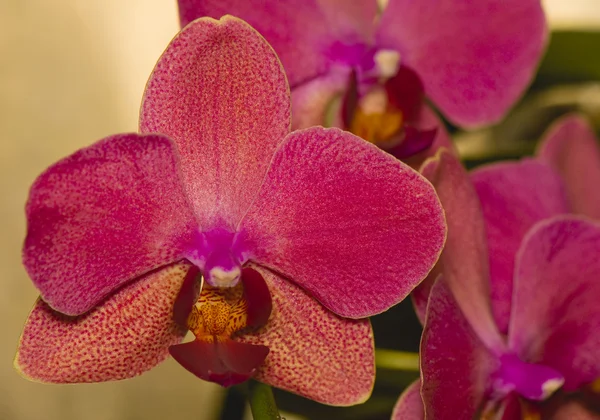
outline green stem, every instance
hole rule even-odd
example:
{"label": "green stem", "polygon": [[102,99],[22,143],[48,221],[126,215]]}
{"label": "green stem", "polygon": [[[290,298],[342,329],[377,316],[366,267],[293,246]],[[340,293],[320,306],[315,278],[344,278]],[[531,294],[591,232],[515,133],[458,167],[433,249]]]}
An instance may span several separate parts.
{"label": "green stem", "polygon": [[419,372],[419,353],[404,352],[384,349],[376,349],[375,359],[377,368],[392,370],[414,371]]}
{"label": "green stem", "polygon": [[249,382],[249,401],[253,418],[255,420],[280,420],[281,418],[278,411],[271,387],[262,383],[254,381]]}

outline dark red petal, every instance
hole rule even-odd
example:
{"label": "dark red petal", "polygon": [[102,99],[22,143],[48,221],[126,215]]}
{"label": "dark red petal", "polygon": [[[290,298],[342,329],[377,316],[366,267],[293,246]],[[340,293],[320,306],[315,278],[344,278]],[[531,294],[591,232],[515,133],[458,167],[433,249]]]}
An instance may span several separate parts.
{"label": "dark red petal", "polygon": [[404,137],[400,143],[388,149],[383,149],[387,152],[398,159],[404,159],[426,150],[432,145],[436,136],[438,130],[437,127],[429,130],[421,130],[411,126],[404,127]]}
{"label": "dark red petal", "polygon": [[424,96],[424,86],[418,75],[411,69],[405,66],[400,66],[396,75],[386,81],[384,86],[388,95],[390,103],[402,111],[405,121],[411,122],[419,117],[419,113]]}
{"label": "dark red petal", "polygon": [[350,74],[348,78],[348,84],[343,96],[342,103],[342,120],[344,127],[350,127],[353,120],[358,103],[359,96],[358,87],[358,83],[356,71],[353,69]]}
{"label": "dark red petal", "polygon": [[169,351],[172,357],[187,370],[203,380],[214,382],[222,386],[227,387],[241,383],[249,379],[254,373],[258,366],[262,364],[269,352],[269,348],[265,346],[241,343],[230,340],[222,341],[216,340],[212,341],[194,340],[194,341],[176,345],[169,347]]}
{"label": "dark red petal", "polygon": [[189,270],[183,282],[173,306],[173,319],[179,326],[187,327],[187,319],[199,295],[200,291],[201,282],[199,282],[197,277],[200,271],[196,266],[192,266]]}
{"label": "dark red petal", "polygon": [[265,281],[260,273],[252,268],[247,267],[242,269],[242,280],[244,287],[244,296],[248,304],[247,313],[247,325],[254,328],[262,326],[266,324],[270,316],[272,309],[272,302],[271,295]]}

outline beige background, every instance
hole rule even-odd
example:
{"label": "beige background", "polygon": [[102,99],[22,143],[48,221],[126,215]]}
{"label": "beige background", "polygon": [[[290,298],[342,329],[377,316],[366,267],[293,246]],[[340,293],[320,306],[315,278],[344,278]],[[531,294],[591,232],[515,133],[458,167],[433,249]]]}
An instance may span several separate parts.
{"label": "beige background", "polygon": [[212,419],[220,400],[220,387],[200,381],[171,361],[138,378],[114,383],[58,386],[32,383],[20,377],[13,369],[12,362],[21,327],[37,295],[20,263],[20,250],[25,231],[23,207],[29,186],[37,175],[54,161],[109,134],[136,130],[139,104],[145,82],[156,60],[178,28],[175,0],[0,0],[0,247],[0,318],[2,322],[2,338],[0,342],[0,420],[93,420]]}
{"label": "beige background", "polygon": [[[219,387],[201,382],[170,361],[139,378],[115,383],[74,386],[53,386],[31,383],[21,378],[12,368],[12,358],[21,327],[37,294],[20,264],[20,250],[25,231],[23,208],[29,185],[42,170],[58,159],[109,134],[136,130],[138,108],[145,81],[155,61],[177,29],[176,5],[174,0],[0,0],[0,235],[0,315],[2,322],[2,338],[0,345],[0,420],[112,420],[137,419],[144,420],[177,418],[194,419],[213,419],[222,394]],[[598,28],[600,20],[599,0],[547,0],[549,14],[554,26],[566,27],[581,26]]]}

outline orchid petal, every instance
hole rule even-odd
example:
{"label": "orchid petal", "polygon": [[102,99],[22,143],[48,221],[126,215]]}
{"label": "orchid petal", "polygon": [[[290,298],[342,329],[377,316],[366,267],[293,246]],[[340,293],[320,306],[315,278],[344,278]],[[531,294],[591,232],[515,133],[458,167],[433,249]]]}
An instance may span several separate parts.
{"label": "orchid petal", "polygon": [[338,129],[316,127],[291,133],[276,152],[260,193],[242,222],[239,230],[247,233],[253,254],[250,259],[287,277],[306,290],[328,308],[342,317],[360,318],[382,312],[402,300],[429,272],[437,260],[445,239],[445,222],[440,204],[431,185],[419,174],[379,149],[356,136]]}
{"label": "orchid petal", "polygon": [[267,347],[260,345],[254,345],[236,342],[232,340],[220,340],[216,339],[209,341],[195,339],[194,341],[174,345],[169,348],[170,355],[187,370],[203,380],[214,382],[222,386],[227,387],[241,383],[249,379],[254,373],[259,365],[263,363],[269,351]]}
{"label": "orchid petal", "polygon": [[288,281],[265,269],[255,266],[266,282],[272,295],[273,308],[271,317],[267,325],[253,334],[241,336],[238,340],[247,343],[267,346],[270,350],[264,365],[259,368],[255,378],[268,384],[326,404],[342,406],[357,404],[365,401],[371,394],[375,375],[373,333],[368,320],[352,320],[340,318],[326,309],[304,291]]}
{"label": "orchid petal", "polygon": [[582,214],[600,220],[600,194],[598,188],[600,184],[600,147],[592,127],[584,117],[576,115],[571,115],[561,119],[549,130],[542,143],[538,152],[541,158],[547,161],[560,172],[567,186],[567,192],[573,212]]}
{"label": "orchid petal", "polygon": [[159,132],[170,136],[179,148],[184,185],[203,231],[218,227],[233,230],[256,195],[277,144],[288,134],[290,126],[290,98],[284,72],[274,51],[259,34],[243,21],[232,17],[225,17],[221,20],[201,19],[189,25],[176,36],[159,60],[147,85],[140,115],[141,132]]}
{"label": "orchid petal", "polygon": [[379,47],[394,49],[399,52],[404,64],[414,69],[424,83],[426,93],[450,120],[461,125],[471,126],[498,121],[519,97],[534,75],[546,43],[547,29],[543,11],[539,0],[481,0],[458,3],[452,0],[390,0],[382,16],[377,37]]}
{"label": "orchid petal", "polygon": [[[445,247],[438,263],[441,267],[441,272],[448,286],[452,291],[460,307],[473,328],[490,349],[499,349],[503,347],[502,340],[496,328],[490,308],[489,293],[489,273],[485,227],[479,203],[472,184],[466,171],[458,159],[443,148],[435,158],[428,161],[423,165],[422,172],[433,184],[445,210],[448,227],[448,235]],[[421,300],[427,297],[421,295]]]}
{"label": "orchid petal", "polygon": [[301,129],[319,125],[343,128],[343,123],[338,111],[335,107],[337,99],[342,97],[346,88],[347,88],[350,75],[350,71],[344,71],[340,70],[332,71],[327,74],[300,85],[292,90],[292,106],[293,110],[292,119],[292,130]]}
{"label": "orchid petal", "polygon": [[418,379],[408,387],[405,390],[401,395],[394,408],[391,418],[391,420],[421,420],[425,418],[423,403],[420,393],[421,383]]}
{"label": "orchid petal", "polygon": [[424,281],[419,284],[413,291],[411,294],[411,298],[416,315],[423,327],[425,323],[427,306],[432,287],[441,275],[442,269],[441,264],[438,262]]}
{"label": "orchid petal", "polygon": [[482,406],[490,377],[498,367],[498,361],[490,352],[471,327],[446,283],[443,277],[432,288],[425,326],[421,343],[421,376],[423,385],[421,391],[425,408],[425,418],[438,420],[473,419]]}
{"label": "orchid petal", "polygon": [[429,106],[423,104],[416,120],[412,122],[413,126],[422,131],[435,130],[435,136],[431,145],[426,149],[419,153],[402,160],[413,168],[419,170],[425,161],[429,158],[435,156],[439,149],[444,148],[453,154],[459,156],[455,148],[443,122]]}
{"label": "orchid petal", "polygon": [[169,139],[158,135],[121,134],[109,137],[79,151],[55,164],[38,177],[31,189],[26,208],[28,231],[23,250],[23,262],[31,278],[40,291],[43,299],[53,308],[68,315],[78,315],[86,312],[110,293],[127,282],[162,265],[181,259],[197,225],[180,183],[178,164],[173,144]]}
{"label": "orchid petal", "polygon": [[232,14],[246,21],[262,34],[273,47],[282,61],[292,87],[328,72],[332,62],[337,61],[350,65],[361,58],[362,47],[371,41],[377,10],[376,0],[354,0],[350,3],[346,0],[296,0],[276,1],[254,0],[178,0],[182,26],[199,17],[206,16],[218,18],[226,14]]}
{"label": "orchid petal", "polygon": [[247,326],[252,328],[261,327],[266,324],[272,311],[272,302],[270,293],[265,281],[260,272],[250,267],[243,268],[242,280],[244,285],[244,298],[247,303],[247,318],[246,322]]}
{"label": "orchid petal", "polygon": [[517,256],[515,286],[509,336],[509,345],[518,352],[523,360],[547,365],[559,371],[565,377],[564,390],[569,392],[600,377],[600,334],[600,312],[597,305],[600,300],[600,224],[575,216],[559,216],[539,223],[528,233]]}
{"label": "orchid petal", "polygon": [[181,341],[187,332],[172,320],[172,308],[178,292],[191,265],[181,262],[164,268],[147,275],[126,286],[86,314],[76,317],[69,317],[53,310],[41,299],[37,301],[26,323],[15,360],[15,366],[23,375],[36,381],[58,383],[98,382],[134,377],[154,367],[168,356],[168,347]]}
{"label": "orchid petal", "polygon": [[480,167],[470,174],[478,195],[486,222],[487,238],[489,250],[490,272],[492,306],[497,326],[503,334],[507,333],[510,316],[513,287],[514,266],[515,256],[525,234],[535,223],[545,218],[570,211],[561,177],[548,165],[542,162],[528,159],[518,162],[503,162]]}

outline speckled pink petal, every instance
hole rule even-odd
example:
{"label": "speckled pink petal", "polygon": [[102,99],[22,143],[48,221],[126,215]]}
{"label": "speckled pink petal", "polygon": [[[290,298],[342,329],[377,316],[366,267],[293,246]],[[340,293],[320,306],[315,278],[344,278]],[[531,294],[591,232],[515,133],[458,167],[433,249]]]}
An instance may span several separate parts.
{"label": "speckled pink petal", "polygon": [[559,371],[565,378],[564,390],[570,392],[600,377],[600,312],[598,308],[600,295],[600,224],[577,216],[558,216],[538,223],[527,235],[517,257],[515,284],[509,338],[509,345],[518,352],[523,360],[545,364]]}
{"label": "speckled pink petal", "polygon": [[300,129],[307,128],[318,125],[327,126],[339,126],[341,129],[343,124],[338,110],[341,106],[341,100],[349,82],[350,73],[349,69],[338,69],[327,74],[309,81],[298,86],[292,90],[292,129]]}
{"label": "speckled pink petal", "polygon": [[186,332],[172,320],[172,310],[175,299],[191,265],[182,262],[174,264],[147,275],[124,287],[91,311],[78,317],[69,317],[54,311],[40,299],[30,314],[21,337],[14,365],[25,377],[36,381],[58,383],[98,382],[123,379],[139,375],[155,366],[168,356],[168,346],[181,342]]}
{"label": "speckled pink petal", "polygon": [[[490,307],[489,292],[489,272],[484,220],[474,188],[465,169],[457,158],[443,148],[437,156],[426,162],[421,170],[424,176],[432,182],[445,210],[448,227],[448,235],[445,247],[439,262],[439,269],[465,315],[480,338],[490,348],[502,348],[503,344],[494,323]],[[424,294],[414,295],[413,299],[427,299]]]}
{"label": "speckled pink petal", "polygon": [[490,352],[471,327],[443,278],[433,286],[427,313],[427,319],[422,338],[420,351],[421,363],[422,394],[427,419],[443,420],[472,419],[485,402],[486,392],[490,383],[490,376],[498,367],[498,361]]}
{"label": "speckled pink petal", "polygon": [[478,195],[485,219],[489,254],[492,307],[496,323],[503,334],[507,334],[511,308],[515,256],[525,234],[535,223],[545,218],[568,212],[569,208],[563,182],[558,174],[548,164],[534,160],[526,159],[519,162],[502,162],[483,166],[470,173]]}
{"label": "speckled pink petal", "polygon": [[547,29],[543,11],[539,0],[482,0],[458,2],[451,0],[390,0],[381,19],[378,35],[378,46],[398,50],[404,64],[414,69],[424,82],[426,93],[450,120],[461,125],[471,126],[494,122],[500,119],[520,96],[534,75],[546,43]]}
{"label": "speckled pink petal", "polygon": [[417,380],[408,387],[405,390],[401,395],[394,408],[391,418],[391,420],[423,420],[425,417],[423,402],[420,393],[421,385],[421,381]]}
{"label": "speckled pink petal", "polygon": [[547,161],[560,172],[567,186],[567,192],[571,206],[573,212],[583,214],[596,219],[600,219],[600,192],[599,188],[600,182],[600,147],[592,127],[585,117],[577,115],[570,115],[557,121],[548,132],[541,143],[538,155],[543,159]]}
{"label": "speckled pink petal", "polygon": [[295,0],[178,0],[182,26],[199,17],[206,16],[218,18],[228,13],[245,20],[263,35],[280,57],[292,86],[327,73],[332,63],[336,61],[346,64],[353,64],[360,60],[365,45],[371,41],[377,12],[377,2],[373,0]]}
{"label": "speckled pink petal", "polygon": [[23,250],[23,262],[33,282],[39,289],[43,298],[52,308],[70,315],[77,315],[85,312],[114,290],[129,281],[160,266],[180,259],[197,226],[182,187],[174,144],[167,138],[156,135],[121,134],[109,137],[79,151],[48,168],[33,184],[26,207],[28,230]]}
{"label": "speckled pink petal", "polygon": [[332,311],[342,316],[360,318],[382,312],[402,300],[429,272],[437,260],[445,239],[445,222],[439,201],[430,183],[415,171],[374,146],[351,134],[340,130],[316,127],[291,133],[277,151],[260,193],[240,225],[239,230],[246,233],[253,252],[250,259],[283,275],[302,287]]}
{"label": "speckled pink petal", "polygon": [[159,132],[170,136],[179,148],[184,185],[203,230],[215,227],[229,228],[232,232],[257,193],[277,144],[288,134],[290,127],[290,105],[289,90],[281,64],[272,49],[260,35],[242,20],[225,16],[220,22],[207,18],[199,20],[188,26],[176,36],[158,62],[147,84],[140,117],[141,132]]}
{"label": "speckled pink petal", "polygon": [[264,365],[257,372],[256,379],[263,382],[320,402],[332,405],[345,406],[364,402],[370,396],[374,382],[375,374],[373,335],[369,320],[352,320],[340,318],[326,309],[304,291],[286,280],[263,268],[253,267],[262,274],[271,292],[273,304],[272,315],[267,325],[252,335],[245,335],[238,339],[243,342],[268,346],[270,350]]}

